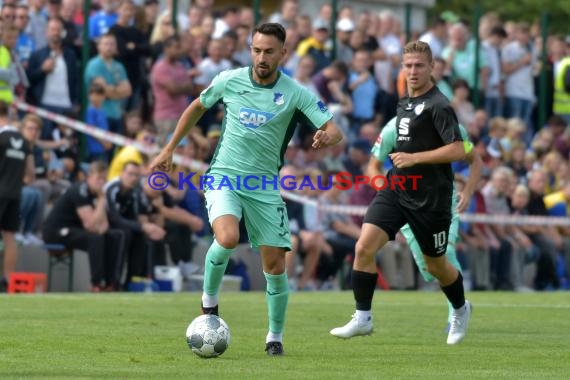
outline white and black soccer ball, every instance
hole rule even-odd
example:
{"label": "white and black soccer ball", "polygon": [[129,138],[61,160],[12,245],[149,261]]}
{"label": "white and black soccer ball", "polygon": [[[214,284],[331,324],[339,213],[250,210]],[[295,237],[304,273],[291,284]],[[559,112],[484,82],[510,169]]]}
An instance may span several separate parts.
{"label": "white and black soccer ball", "polygon": [[192,351],[199,356],[205,358],[210,358],[217,357],[224,353],[228,347],[230,342],[230,331],[226,322],[218,316],[209,314],[203,315],[196,318],[191,322],[186,331],[187,344]]}

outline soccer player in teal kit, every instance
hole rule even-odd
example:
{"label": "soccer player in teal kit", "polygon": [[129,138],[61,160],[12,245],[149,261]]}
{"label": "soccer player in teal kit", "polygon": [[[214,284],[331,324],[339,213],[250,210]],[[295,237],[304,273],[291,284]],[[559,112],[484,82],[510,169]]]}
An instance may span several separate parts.
{"label": "soccer player in teal kit", "polygon": [[305,119],[317,129],[312,146],[317,149],[337,144],[343,137],[332,121],[332,115],[321,101],[290,78],[278,72],[278,67],[285,54],[284,42],[286,35],[284,28],[277,23],[267,23],[256,27],[253,33],[251,50],[253,66],[221,72],[182,115],[171,140],[151,165],[152,169],[169,170],[172,164],[172,154],[179,142],[197,122],[207,109],[220,102],[224,105],[225,113],[220,141],[207,174],[215,178],[213,183],[206,187],[205,194],[209,219],[213,229],[215,238],[206,256],[202,308],[203,314],[218,314],[218,297],[220,285],[229,259],[239,240],[239,222],[244,214],[251,245],[260,248],[263,269],[267,284],[266,297],[268,304],[269,331],[266,338],[266,351],[268,355],[283,355],[283,334],[288,298],[288,282],[285,265],[285,253],[291,249],[291,240],[286,209],[278,188],[264,186],[267,182],[251,180],[247,189],[238,185],[246,175],[266,179],[276,177],[283,162],[283,155],[295,129],[298,120]]}

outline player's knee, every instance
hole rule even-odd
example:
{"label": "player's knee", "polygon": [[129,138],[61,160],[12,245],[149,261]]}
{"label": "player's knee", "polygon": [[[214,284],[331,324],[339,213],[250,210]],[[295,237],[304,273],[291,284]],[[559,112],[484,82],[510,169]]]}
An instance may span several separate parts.
{"label": "player's knee", "polygon": [[236,247],[238,245],[239,241],[239,233],[233,233],[229,231],[223,233],[216,236],[216,239],[218,243],[219,244],[223,247],[227,249],[232,249]]}
{"label": "player's knee", "polygon": [[376,252],[373,248],[359,240],[356,244],[355,247],[355,252],[357,257],[361,260],[373,260],[375,256]]}

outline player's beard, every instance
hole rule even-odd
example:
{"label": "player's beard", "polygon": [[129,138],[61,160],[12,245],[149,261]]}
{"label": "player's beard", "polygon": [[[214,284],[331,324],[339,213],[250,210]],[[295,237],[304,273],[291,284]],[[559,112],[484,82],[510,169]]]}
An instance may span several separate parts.
{"label": "player's beard", "polygon": [[265,65],[265,67],[261,68],[259,66],[255,66],[255,71],[258,78],[262,79],[266,79],[272,76],[275,71],[275,68],[272,69],[269,65]]}

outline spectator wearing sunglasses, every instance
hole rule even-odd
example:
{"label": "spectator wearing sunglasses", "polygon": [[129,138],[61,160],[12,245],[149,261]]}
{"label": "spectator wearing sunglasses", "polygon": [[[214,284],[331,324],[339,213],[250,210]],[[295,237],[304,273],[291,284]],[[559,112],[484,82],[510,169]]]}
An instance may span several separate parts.
{"label": "spectator wearing sunglasses", "polygon": [[[130,145],[121,148],[112,160],[110,166],[108,177],[109,181],[119,176],[127,162],[133,162],[142,166],[148,161],[148,157],[134,146]],[[149,147],[155,144],[157,136],[155,127],[147,124],[137,136],[136,141],[141,144]]]}

